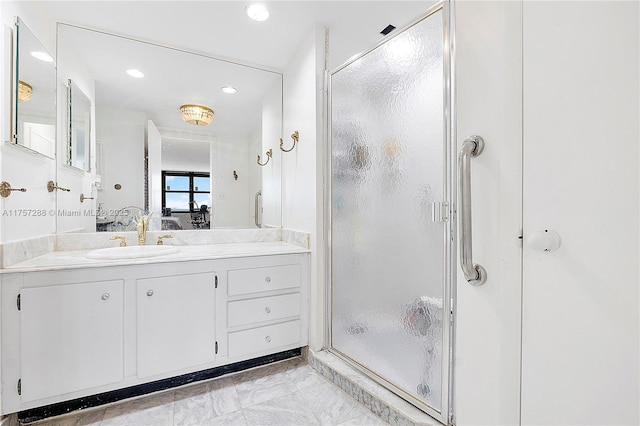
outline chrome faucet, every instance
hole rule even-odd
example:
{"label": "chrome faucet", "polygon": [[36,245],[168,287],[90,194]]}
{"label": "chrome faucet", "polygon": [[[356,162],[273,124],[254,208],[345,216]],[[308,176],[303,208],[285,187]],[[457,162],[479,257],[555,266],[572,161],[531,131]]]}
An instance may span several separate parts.
{"label": "chrome faucet", "polygon": [[136,214],[136,227],[138,234],[138,241],[139,245],[145,245],[146,239],[146,233],[148,229],[149,221],[150,217],[152,216],[153,212],[146,215],[142,215]]}

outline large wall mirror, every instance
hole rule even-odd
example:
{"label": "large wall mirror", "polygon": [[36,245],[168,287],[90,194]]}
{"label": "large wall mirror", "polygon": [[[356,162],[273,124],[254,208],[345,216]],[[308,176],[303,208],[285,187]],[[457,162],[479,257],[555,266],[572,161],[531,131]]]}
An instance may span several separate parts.
{"label": "large wall mirror", "polygon": [[270,71],[123,37],[60,23],[58,27],[58,66],[84,86],[94,88],[95,140],[94,155],[84,157],[96,163],[84,168],[94,175],[98,231],[126,231],[132,211],[153,211],[152,229],[255,228],[256,194],[260,190],[265,201],[264,226],[281,226],[281,189],[279,160],[260,168],[255,157],[276,146],[282,133],[282,74]]}
{"label": "large wall mirror", "polygon": [[56,122],[56,65],[52,57],[20,18],[17,18],[14,36],[14,86],[12,130],[12,142],[18,145],[52,158],[55,158]]}

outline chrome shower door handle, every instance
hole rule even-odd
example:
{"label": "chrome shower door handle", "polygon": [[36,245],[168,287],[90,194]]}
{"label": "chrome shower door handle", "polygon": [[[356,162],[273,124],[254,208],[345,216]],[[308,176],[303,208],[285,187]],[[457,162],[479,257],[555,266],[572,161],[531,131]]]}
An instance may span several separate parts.
{"label": "chrome shower door handle", "polygon": [[472,285],[479,286],[485,283],[487,279],[487,272],[481,265],[473,263],[472,248],[472,225],[471,202],[471,178],[470,161],[471,157],[477,157],[484,150],[484,140],[479,136],[469,136],[464,142],[458,156],[458,176],[460,200],[459,206],[460,224],[459,234],[460,252],[460,264],[466,280]]}
{"label": "chrome shower door handle", "polygon": [[260,207],[262,194],[261,190],[260,190],[256,192],[254,199],[255,208],[254,213],[254,222],[256,226],[256,227],[261,228],[261,221],[259,216],[260,214]]}

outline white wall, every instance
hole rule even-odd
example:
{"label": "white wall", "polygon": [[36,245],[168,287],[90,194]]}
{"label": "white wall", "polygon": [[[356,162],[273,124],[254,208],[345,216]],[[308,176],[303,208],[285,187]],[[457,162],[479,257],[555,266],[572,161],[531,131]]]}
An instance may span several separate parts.
{"label": "white wall", "polygon": [[325,38],[326,29],[318,26],[303,43],[284,71],[283,106],[283,132],[285,136],[285,148],[289,149],[292,143],[289,135],[298,129],[300,136],[300,141],[295,149],[288,153],[282,153],[282,187],[283,227],[311,233],[311,266],[310,347],[315,350],[322,349],[324,342],[324,300],[325,296],[324,267],[323,192],[324,150],[325,152],[323,119]]}
{"label": "white wall", "polygon": [[[56,160],[29,152],[19,147],[11,146],[4,141],[10,140],[11,128],[10,122],[11,110],[11,85],[12,65],[11,56],[12,48],[11,35],[16,15],[21,18],[49,52],[54,56],[56,44],[55,39],[56,32],[55,21],[45,14],[34,3],[2,1],[0,5],[0,17],[2,24],[2,46],[0,76],[0,133],[1,137],[0,154],[0,181],[7,181],[15,188],[25,187],[28,192],[22,193],[13,192],[8,198],[0,198],[0,211],[5,213],[0,222],[0,241],[5,242],[51,234],[55,232],[55,212],[56,208],[55,193],[48,193],[46,187],[47,181],[56,179]],[[45,214],[42,215],[20,216],[18,212],[26,210]]]}
{"label": "white wall", "polygon": [[[96,110],[97,121],[96,129],[97,141],[101,146],[102,157],[101,188],[98,192],[98,202],[103,204],[105,210],[115,210],[129,206],[144,208],[144,169],[145,129],[147,122],[146,114],[137,111],[117,110],[99,106]],[[114,184],[119,184],[123,187],[119,190],[114,189]]]}
{"label": "white wall", "polygon": [[[57,191],[57,221],[56,232],[95,232],[96,228],[95,221],[97,190],[94,185],[96,169],[95,164],[96,154],[95,81],[82,57],[78,57],[69,40],[61,37],[58,44],[57,67],[58,86],[57,97],[58,130],[57,135],[57,181],[60,186],[68,188],[70,192]],[[67,91],[67,85],[70,78],[91,101],[91,115],[89,171],[84,171],[68,166],[67,137],[68,98]],[[80,194],[94,198],[80,202]]]}
{"label": "white wall", "polygon": [[[248,171],[249,187],[249,192],[247,195],[250,208],[251,222],[250,227],[255,227],[255,194],[262,189],[262,168],[257,166],[253,160],[258,153],[262,151],[261,126],[259,126],[253,133],[250,138],[249,151]],[[259,217],[262,214],[258,213]]]}
{"label": "white wall", "polygon": [[522,163],[521,6],[520,2],[460,1],[455,3],[455,59],[458,148],[467,136],[481,135],[487,143],[484,152],[472,161],[472,194],[474,262],[481,264],[488,272],[488,281],[482,287],[472,287],[463,278],[462,270],[458,269],[455,349],[454,354],[454,408],[457,425],[502,424],[519,424],[519,414],[521,258],[520,239],[522,191],[521,185]]}
{"label": "white wall", "polygon": [[149,205],[149,211],[154,213],[151,221],[152,227],[149,229],[160,229],[160,219],[162,215],[162,138],[157,128],[151,119],[147,121],[147,153],[148,163],[147,170]]}
{"label": "white wall", "polygon": [[263,98],[262,113],[262,149],[251,157],[256,158],[260,154],[260,161],[263,165],[268,159],[266,152],[271,149],[273,153],[272,157],[265,166],[258,166],[255,161],[251,162],[252,166],[259,167],[262,173],[262,198],[263,214],[262,227],[282,227],[282,189],[281,185],[282,179],[281,163],[282,159],[281,152],[279,148],[279,139],[283,134],[283,106],[282,101],[283,89],[279,84],[275,84]]}
{"label": "white wall", "polygon": [[[211,216],[212,227],[219,228],[231,227],[240,228],[249,228],[253,227],[252,211],[253,205],[247,197],[249,190],[249,171],[250,163],[249,142],[243,138],[220,137],[212,146],[211,153],[211,165],[213,209]],[[233,174],[234,169],[239,177],[235,180]]]}

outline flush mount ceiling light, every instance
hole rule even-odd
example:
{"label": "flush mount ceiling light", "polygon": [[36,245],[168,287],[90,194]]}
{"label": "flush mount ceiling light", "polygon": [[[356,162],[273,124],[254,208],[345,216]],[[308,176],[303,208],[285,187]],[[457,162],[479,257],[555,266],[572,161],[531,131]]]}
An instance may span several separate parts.
{"label": "flush mount ceiling light", "polygon": [[214,111],[211,109],[205,106],[191,104],[181,105],[180,110],[183,120],[190,124],[200,126],[204,126],[209,125],[213,121],[214,115]]}
{"label": "flush mount ceiling light", "polygon": [[143,78],[144,76],[144,74],[140,71],[136,69],[130,69],[126,71],[129,76],[136,78]]}
{"label": "flush mount ceiling light", "polygon": [[33,91],[32,86],[22,81],[18,81],[18,101],[20,102],[24,102],[28,101],[31,97]]}
{"label": "flush mount ceiling light", "polygon": [[237,89],[235,87],[229,86],[225,86],[221,88],[221,91],[228,94],[232,94],[237,93]]}
{"label": "flush mount ceiling light", "polygon": [[30,54],[35,58],[45,62],[53,62],[53,58],[49,55],[46,53],[42,51],[34,51]]}
{"label": "flush mount ceiling light", "polygon": [[246,7],[246,12],[248,16],[252,19],[256,21],[266,21],[269,17],[269,13],[265,6],[258,4],[253,4]]}

